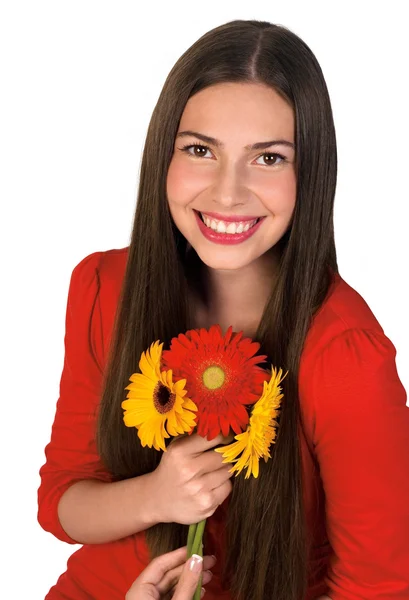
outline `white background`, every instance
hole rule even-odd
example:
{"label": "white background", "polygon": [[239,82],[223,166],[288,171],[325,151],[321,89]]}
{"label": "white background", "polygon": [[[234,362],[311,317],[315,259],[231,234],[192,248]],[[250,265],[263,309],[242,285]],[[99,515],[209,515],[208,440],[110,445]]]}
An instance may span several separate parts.
{"label": "white background", "polygon": [[64,569],[68,555],[76,548],[57,541],[36,523],[36,495],[39,482],[38,471],[44,460],[43,450],[49,438],[62,367],[65,308],[70,274],[75,265],[90,252],[127,246],[135,202],[141,151],[150,116],[166,76],[176,60],[203,32],[235,18],[267,20],[289,27],[306,41],[319,60],[329,87],[337,130],[339,157],[339,175],[336,202],[336,237],[341,275],[364,297],[396,347],[398,371],[406,389],[409,385],[408,268],[408,234],[407,229],[409,140],[407,70],[409,49],[403,2],[296,2],[189,1],[172,3],[87,0],[22,2],[11,0],[0,5],[1,108],[0,115],[2,290],[1,294],[2,396],[1,442],[2,476],[0,541],[8,561],[2,575],[2,591],[12,586],[7,599],[42,599]]}

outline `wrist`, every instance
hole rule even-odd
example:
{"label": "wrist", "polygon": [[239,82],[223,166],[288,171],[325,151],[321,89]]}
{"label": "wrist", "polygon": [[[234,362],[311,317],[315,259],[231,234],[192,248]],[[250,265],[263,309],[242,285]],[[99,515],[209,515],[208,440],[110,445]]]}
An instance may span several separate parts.
{"label": "wrist", "polygon": [[145,530],[156,524],[164,521],[164,517],[162,513],[161,498],[163,491],[159,487],[156,471],[141,476],[134,479],[136,483],[141,483],[143,480],[143,494],[140,495],[141,499],[142,519],[145,525]]}

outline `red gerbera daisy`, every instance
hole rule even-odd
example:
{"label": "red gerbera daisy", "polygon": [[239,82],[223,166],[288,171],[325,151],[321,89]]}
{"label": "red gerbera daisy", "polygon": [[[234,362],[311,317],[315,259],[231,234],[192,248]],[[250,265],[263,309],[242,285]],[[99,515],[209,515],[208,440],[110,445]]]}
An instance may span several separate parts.
{"label": "red gerbera daisy", "polygon": [[197,419],[197,433],[211,441],[221,432],[227,437],[231,428],[237,435],[247,427],[249,417],[245,405],[252,405],[261,397],[263,390],[263,382],[269,380],[269,374],[257,364],[264,362],[267,357],[263,355],[256,355],[261,345],[248,338],[242,338],[243,332],[233,333],[231,326],[223,337],[220,325],[214,325],[208,329],[193,329],[172,339],[169,350],[163,351],[162,358],[163,369],[172,369],[175,379],[183,378],[187,380],[186,387],[189,396],[198,408]]}

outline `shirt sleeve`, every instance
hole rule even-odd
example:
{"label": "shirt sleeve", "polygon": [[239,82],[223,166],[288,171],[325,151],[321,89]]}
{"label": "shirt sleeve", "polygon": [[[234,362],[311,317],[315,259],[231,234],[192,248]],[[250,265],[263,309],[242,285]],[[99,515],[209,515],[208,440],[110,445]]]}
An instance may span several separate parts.
{"label": "shirt sleeve", "polygon": [[314,442],[326,499],[327,534],[333,551],[327,575],[328,595],[333,600],[401,600],[409,598],[409,409],[406,405],[406,394],[397,373],[395,361],[396,351],[392,343],[382,332],[362,329],[349,329],[333,339],[320,354],[314,366],[315,438]]}
{"label": "shirt sleeve", "polygon": [[96,359],[93,338],[93,331],[100,319],[97,308],[99,288],[98,268],[101,252],[88,255],[74,269],[71,276],[67,302],[64,344],[65,348],[64,361],[60,384],[60,388],[50,440],[45,449],[46,462],[40,469],[41,482],[38,491],[38,521],[43,528],[61,540],[70,543],[78,543],[64,532],[59,520],[57,510],[60,497],[74,482],[85,479],[111,480],[110,475],[103,466],[96,449],[96,414],[100,399],[102,379],[102,371]]}

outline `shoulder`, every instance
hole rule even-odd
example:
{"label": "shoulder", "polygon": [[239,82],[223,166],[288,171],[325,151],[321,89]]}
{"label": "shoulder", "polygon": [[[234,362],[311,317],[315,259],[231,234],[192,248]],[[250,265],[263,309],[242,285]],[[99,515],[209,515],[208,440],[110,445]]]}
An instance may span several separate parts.
{"label": "shoulder", "polygon": [[74,268],[72,274],[72,278],[77,284],[85,283],[90,280],[109,282],[117,282],[120,286],[124,277],[129,247],[118,249],[112,249],[105,251],[96,251],[84,257]]}
{"label": "shoulder", "polygon": [[334,274],[331,286],[322,305],[313,318],[305,343],[302,359],[315,358],[333,340],[339,337],[351,335],[355,332],[370,332],[381,338],[384,334],[383,329],[365,299],[338,274]]}
{"label": "shoulder", "polygon": [[384,359],[386,355],[394,360],[396,354],[396,350],[392,342],[385,334],[382,327],[364,298],[339,275],[335,274],[327,295],[322,305],[313,318],[304,346],[301,357],[300,372],[301,383],[304,384],[310,380],[312,373],[316,372],[319,361],[323,358],[330,359],[338,369],[347,362],[357,368],[372,364],[373,369],[378,360]]}
{"label": "shoulder", "polygon": [[128,247],[125,248],[94,252],[86,256],[74,267],[71,277],[68,304],[69,314],[75,315],[76,323],[83,320],[87,321],[90,327],[91,343],[95,351],[95,358],[102,369],[106,358],[115,320],[116,312],[126,268],[128,253]]}
{"label": "shoulder", "polygon": [[71,275],[70,288],[70,295],[80,297],[88,292],[91,296],[92,293],[105,303],[116,303],[118,299],[125,273],[128,254],[128,247],[120,249],[113,249],[105,251],[96,251],[84,257],[74,268]]}
{"label": "shoulder", "polygon": [[[384,392],[379,397],[380,402],[388,396],[388,402],[392,402],[397,398],[401,403],[404,392],[397,373],[395,360],[396,350],[392,342],[385,334],[380,324],[363,297],[340,277],[336,275],[325,300],[312,322],[301,357],[299,377],[299,392],[302,413],[311,437],[314,437],[316,410],[333,410],[334,414],[339,416],[337,409],[346,406],[346,396],[355,404],[355,409],[363,408],[364,403],[375,402],[375,395],[368,392],[376,387]],[[327,399],[321,402],[316,401],[322,397]]]}
{"label": "shoulder", "polygon": [[121,286],[125,273],[129,247],[118,249],[112,249],[101,253],[99,268],[100,277],[106,282],[109,281],[117,284]]}

